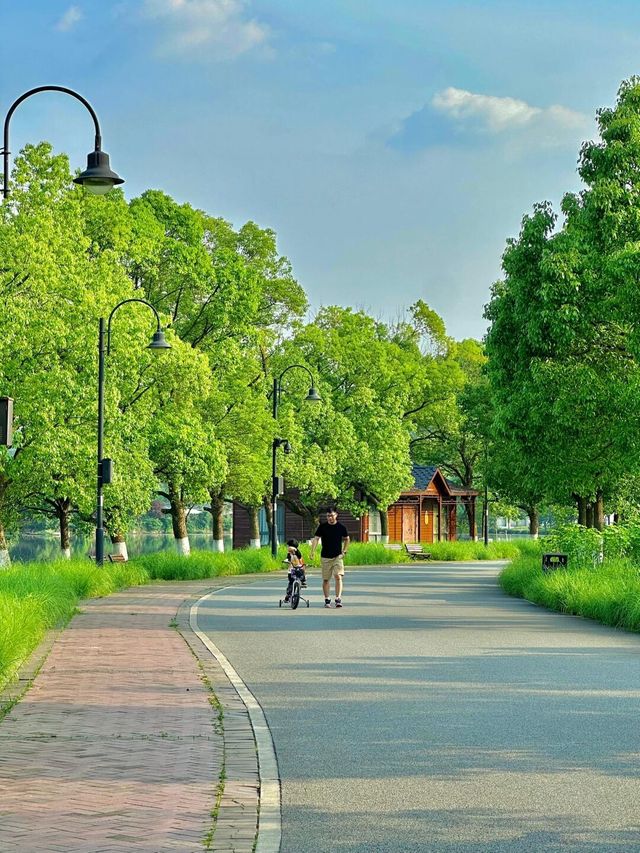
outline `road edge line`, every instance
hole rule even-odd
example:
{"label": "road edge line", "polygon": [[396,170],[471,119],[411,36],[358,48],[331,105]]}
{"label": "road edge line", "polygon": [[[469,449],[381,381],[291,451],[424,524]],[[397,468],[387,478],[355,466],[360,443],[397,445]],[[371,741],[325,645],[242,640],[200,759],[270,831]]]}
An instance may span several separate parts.
{"label": "road edge line", "polygon": [[200,604],[227,587],[205,594],[190,607],[190,628],[217,661],[236,691],[247,710],[255,738],[258,760],[259,784],[258,801],[259,805],[256,853],[278,853],[281,845],[281,786],[274,744],[262,707],[223,653],[200,629],[198,623],[198,609]]}

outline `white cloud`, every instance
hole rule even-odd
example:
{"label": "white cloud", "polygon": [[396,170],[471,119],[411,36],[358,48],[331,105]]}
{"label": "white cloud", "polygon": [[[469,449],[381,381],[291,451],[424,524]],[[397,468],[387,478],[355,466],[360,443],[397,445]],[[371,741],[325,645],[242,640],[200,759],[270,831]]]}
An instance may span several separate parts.
{"label": "white cloud", "polygon": [[55,29],[61,32],[68,32],[84,17],[81,9],[77,6],[70,6],[55,25]]}
{"label": "white cloud", "polygon": [[211,56],[218,59],[234,57],[266,43],[269,36],[268,27],[254,19],[249,19],[246,14],[245,4],[240,0],[144,0],[143,13],[145,17],[165,23],[166,34],[161,44],[163,52],[185,55],[206,48]]}
{"label": "white cloud", "polygon": [[577,129],[583,127],[587,120],[585,116],[560,105],[543,108],[532,106],[522,100],[509,97],[503,97],[475,94],[465,90],[450,87],[434,96],[431,103],[434,108],[461,123],[470,120],[476,123],[491,133],[498,133],[527,126],[544,126],[548,129],[555,126],[559,129]]}

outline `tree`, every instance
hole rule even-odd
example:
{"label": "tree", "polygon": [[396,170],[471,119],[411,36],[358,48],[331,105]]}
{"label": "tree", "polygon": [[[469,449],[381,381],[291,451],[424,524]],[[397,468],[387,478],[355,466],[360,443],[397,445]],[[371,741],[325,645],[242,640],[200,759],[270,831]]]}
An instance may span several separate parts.
{"label": "tree", "polygon": [[[82,508],[89,514],[95,487],[95,447],[97,352],[97,317],[116,301],[132,295],[131,283],[112,252],[92,253],[84,229],[84,197],[81,190],[73,185],[65,156],[52,156],[50,146],[44,143],[37,147],[29,146],[15,162],[12,198],[2,206],[0,265],[5,271],[8,300],[0,321],[2,386],[16,399],[16,421],[18,425],[15,457],[7,459],[4,472],[8,494],[19,495],[13,511],[26,507],[55,516],[59,522],[62,553],[69,555],[71,514]],[[141,333],[134,319],[125,324],[134,338]],[[131,485],[134,489],[136,473],[131,471]],[[127,361],[137,366],[136,358]]]}
{"label": "tree", "polygon": [[[395,339],[393,330],[360,311],[332,306],[321,310],[313,323],[300,328],[283,349],[284,364],[302,359],[315,376],[322,400],[321,408],[309,407],[300,410],[294,419],[303,426],[301,454],[293,454],[285,464],[289,482],[299,488],[301,497],[290,506],[315,524],[319,507],[326,499],[336,499],[341,506],[360,516],[372,506],[384,511],[411,482],[409,447],[410,429],[403,416],[420,381],[419,369],[410,350]],[[296,430],[290,419],[289,432]],[[300,400],[304,389],[300,384]]]}

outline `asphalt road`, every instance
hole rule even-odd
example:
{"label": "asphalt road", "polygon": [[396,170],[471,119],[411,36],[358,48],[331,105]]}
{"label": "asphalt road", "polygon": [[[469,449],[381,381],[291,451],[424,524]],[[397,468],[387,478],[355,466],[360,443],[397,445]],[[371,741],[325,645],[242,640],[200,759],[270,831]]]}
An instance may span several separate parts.
{"label": "asphalt road", "polygon": [[412,853],[417,850],[456,853],[640,851],[639,713],[640,681],[640,637],[606,628],[579,618],[550,613],[501,593],[495,579],[500,567],[484,563],[357,570],[347,572],[343,610],[324,610],[318,575],[309,578],[311,608],[278,609],[285,581],[266,577],[250,585],[222,590],[200,608],[199,624],[230,661],[264,709],[276,747],[283,797],[283,853]]}

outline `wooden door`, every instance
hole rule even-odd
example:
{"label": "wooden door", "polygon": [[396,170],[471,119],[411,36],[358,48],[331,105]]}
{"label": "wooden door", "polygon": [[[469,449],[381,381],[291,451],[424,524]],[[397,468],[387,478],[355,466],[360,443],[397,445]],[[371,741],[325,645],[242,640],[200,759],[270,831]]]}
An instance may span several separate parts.
{"label": "wooden door", "polygon": [[414,543],[418,541],[418,506],[403,506],[402,511],[402,541],[405,543]]}
{"label": "wooden door", "polygon": [[427,543],[432,543],[434,540],[434,515],[432,503],[425,503],[423,506],[423,512],[421,530],[421,541]]}

